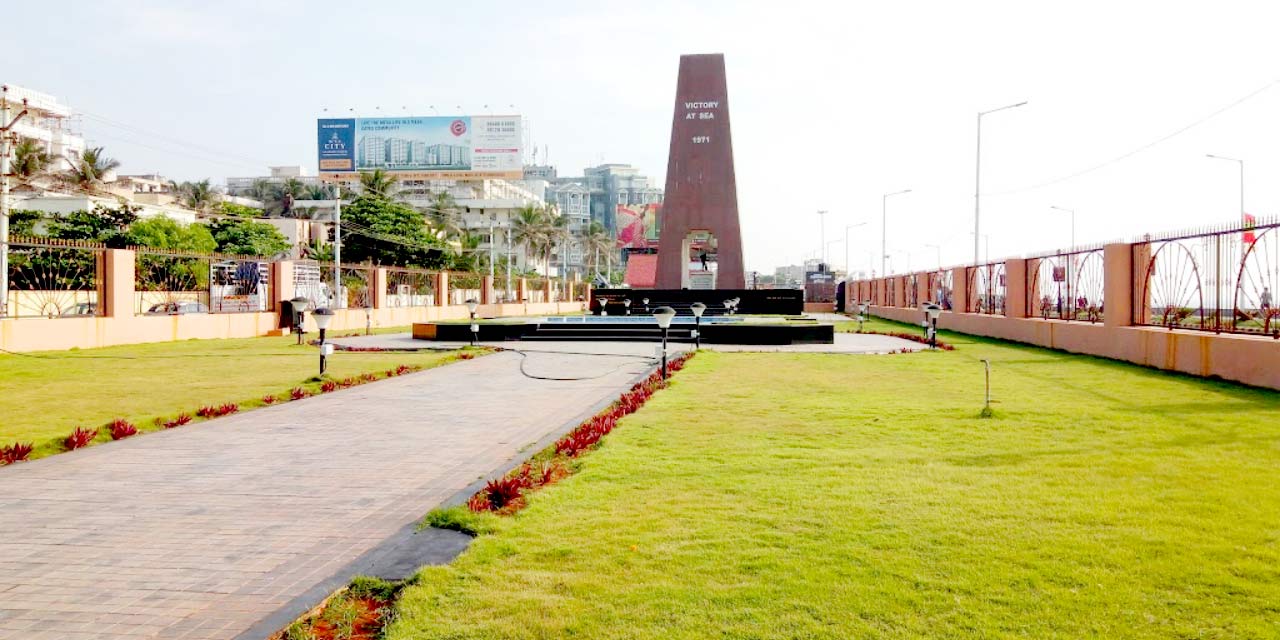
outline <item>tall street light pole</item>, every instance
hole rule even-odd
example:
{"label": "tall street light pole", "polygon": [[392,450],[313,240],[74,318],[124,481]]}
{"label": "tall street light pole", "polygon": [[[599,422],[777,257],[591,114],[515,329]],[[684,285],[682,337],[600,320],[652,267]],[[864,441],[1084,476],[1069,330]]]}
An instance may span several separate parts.
{"label": "tall street light pole", "polygon": [[849,232],[852,228],[860,227],[866,225],[866,221],[852,225],[847,225],[845,237],[846,255],[845,267],[847,275],[851,273],[852,268],[849,256],[850,251]]}
{"label": "tall street light pole", "polygon": [[1239,180],[1240,184],[1239,189],[1240,209],[1241,219],[1243,222],[1245,213],[1244,200],[1244,160],[1210,154],[1206,154],[1206,157],[1216,159],[1224,160],[1238,163],[1239,167]]}
{"label": "tall street light pole", "polygon": [[885,194],[882,197],[882,275],[887,275],[886,266],[886,261],[888,257],[886,249],[887,229],[887,199],[890,197],[910,193],[912,189],[907,189],[899,191]]}
{"label": "tall street light pole", "polygon": [[825,255],[825,215],[829,212],[826,210],[818,210],[817,213],[820,220],[820,247],[822,255],[819,257],[824,264],[826,262]]}
{"label": "tall street light pole", "polygon": [[1050,206],[1051,209],[1063,212],[1069,213],[1071,217],[1071,249],[1074,250],[1076,243],[1076,233],[1075,235],[1076,225],[1075,210],[1056,206]]}
{"label": "tall street light pole", "polygon": [[1019,103],[977,113],[977,135],[975,177],[975,229],[974,264],[978,264],[979,260],[980,212],[981,141],[982,117],[989,114],[1026,105],[1027,100]]}

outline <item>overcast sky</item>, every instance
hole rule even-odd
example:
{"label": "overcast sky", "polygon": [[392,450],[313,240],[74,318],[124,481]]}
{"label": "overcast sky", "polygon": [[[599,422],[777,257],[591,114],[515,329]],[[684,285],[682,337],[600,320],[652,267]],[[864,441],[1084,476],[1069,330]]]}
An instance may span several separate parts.
{"label": "overcast sky", "polygon": [[[315,118],[354,109],[362,116],[442,113],[520,112],[527,118],[534,142],[566,176],[603,161],[630,163],[663,180],[679,54],[724,52],[747,268],[766,271],[820,252],[819,209],[825,209],[830,262],[845,264],[844,227],[866,221],[851,233],[850,260],[856,268],[879,267],[882,193],[909,188],[914,192],[890,199],[887,244],[894,270],[935,266],[938,258],[949,265],[972,259],[975,113],[1028,99],[1027,106],[986,116],[983,133],[983,226],[993,258],[1066,246],[1070,219],[1049,206],[1076,208],[1079,244],[1238,219],[1238,165],[1204,157],[1209,152],[1246,160],[1246,209],[1263,217],[1280,214],[1280,8],[1273,2],[741,2],[379,2],[75,0],[55,14],[40,3],[9,3],[0,80],[54,94],[80,113],[85,136],[123,161],[126,172],[157,172],[180,179],[262,174],[266,165],[315,164]],[[1052,181],[1113,160],[1203,119],[1199,125],[1118,162],[1050,186],[994,195]],[[1209,119],[1204,118],[1256,92],[1254,96]]]}

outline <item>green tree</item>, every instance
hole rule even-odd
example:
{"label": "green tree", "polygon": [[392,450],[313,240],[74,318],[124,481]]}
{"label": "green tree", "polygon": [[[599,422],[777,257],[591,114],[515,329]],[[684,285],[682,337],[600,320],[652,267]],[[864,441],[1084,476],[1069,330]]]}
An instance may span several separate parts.
{"label": "green tree", "polygon": [[103,147],[95,147],[83,150],[80,156],[73,161],[70,169],[64,173],[63,178],[68,182],[81,188],[91,190],[102,184],[104,175],[120,166],[120,161],[104,156]]}
{"label": "green tree", "polygon": [[380,169],[376,169],[372,172],[360,172],[361,194],[386,199],[393,198],[398,191],[396,180],[391,174]]}
{"label": "green tree", "polygon": [[197,182],[171,182],[171,189],[181,204],[187,207],[203,213],[208,213],[216,207],[219,201],[218,192],[209,179],[205,179]]}
{"label": "green tree", "polygon": [[35,236],[35,225],[46,216],[43,212],[32,210],[11,210],[9,214],[10,218],[10,233],[17,236]]}
{"label": "green tree", "polygon": [[516,212],[516,216],[512,222],[513,242],[521,245],[527,260],[532,261],[534,255],[542,255],[552,244],[551,233],[545,208],[534,205],[526,205]]}
{"label": "green tree", "polygon": [[264,211],[255,208],[226,201],[218,202],[216,209],[218,213],[225,215],[246,218],[254,218],[263,217]]}
{"label": "green tree", "polygon": [[27,180],[41,176],[47,171],[51,161],[50,155],[45,152],[42,146],[38,141],[28,138],[24,138],[14,147],[14,159],[11,166],[14,174],[20,178]]}
{"label": "green tree", "polygon": [[274,226],[268,223],[251,220],[231,219],[221,219],[206,223],[216,243],[216,250],[220,253],[268,257],[287,252],[291,247],[289,240]]}
{"label": "green tree", "polygon": [[112,248],[122,248],[132,243],[127,235],[127,230],[137,219],[140,208],[126,203],[121,203],[116,209],[99,204],[91,211],[77,211],[59,216],[49,224],[48,236],[55,238],[101,242]]}
{"label": "green tree", "polygon": [[600,267],[602,262],[611,268],[611,257],[616,249],[616,242],[604,226],[599,221],[592,221],[588,227],[584,240],[584,251],[593,271],[598,274],[602,272]]}
{"label": "green tree", "polygon": [[344,261],[357,262],[369,261],[384,265],[440,267],[443,263],[443,241],[431,233],[421,213],[408,205],[369,194],[362,194],[343,209],[342,248]]}
{"label": "green tree", "polygon": [[162,249],[203,253],[213,252],[218,246],[208,228],[199,224],[184,224],[163,216],[157,216],[152,218],[135,221],[128,229],[127,236],[133,245]]}

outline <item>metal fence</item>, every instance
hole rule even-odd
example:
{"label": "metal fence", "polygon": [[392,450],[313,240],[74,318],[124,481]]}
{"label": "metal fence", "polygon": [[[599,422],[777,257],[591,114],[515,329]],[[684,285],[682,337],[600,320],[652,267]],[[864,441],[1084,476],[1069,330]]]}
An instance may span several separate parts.
{"label": "metal fence", "polygon": [[7,245],[9,260],[8,276],[9,288],[7,300],[0,300],[0,317],[19,318],[53,318],[101,316],[104,312],[102,301],[105,293],[105,247],[88,243],[48,239],[26,238],[14,236]]}
{"label": "metal fence", "polygon": [[1104,277],[1103,250],[1099,247],[1064,253],[1059,253],[1027,259],[1027,279],[1026,312],[1028,317],[1074,321],[1098,322],[1104,318]]}
{"label": "metal fence", "polygon": [[179,315],[193,313],[237,313],[269,311],[273,308],[270,293],[270,262],[260,258],[169,251],[135,246],[135,296],[137,313],[147,315]]}
{"label": "metal fence", "polygon": [[923,274],[914,273],[906,276],[904,306],[911,308],[916,308],[920,305],[921,285],[921,277]]}
{"label": "metal fence", "polygon": [[326,269],[322,271],[326,285],[333,291],[337,291],[345,303],[345,308],[373,308],[373,274],[374,268],[370,265],[351,265],[343,264],[340,269],[341,287],[335,287],[333,281],[335,273],[333,269]]}
{"label": "metal fence", "polygon": [[526,297],[525,302],[532,303],[540,303],[547,302],[546,287],[548,280],[544,277],[534,277],[526,279]]}
{"label": "metal fence", "polygon": [[432,306],[436,304],[437,298],[437,283],[438,273],[431,271],[388,267],[386,271],[387,277],[387,304],[391,307],[403,307]]}
{"label": "metal fence", "polygon": [[1004,315],[1007,296],[1007,282],[1004,262],[967,267],[967,276],[968,282],[966,311],[972,313],[996,315]]}
{"label": "metal fence", "polygon": [[1249,225],[1237,224],[1190,233],[1151,238],[1132,246],[1134,286],[1133,324],[1220,332],[1266,334],[1280,337],[1280,316],[1275,307],[1275,293],[1280,277],[1280,221],[1272,219]]}
{"label": "metal fence", "polygon": [[483,275],[476,273],[460,273],[451,272],[448,274],[449,280],[449,290],[450,304],[456,305],[465,304],[467,300],[473,299],[478,301],[482,299]]}
{"label": "metal fence", "polygon": [[928,275],[928,287],[927,296],[928,300],[937,304],[944,310],[949,311],[953,309],[953,274],[951,270],[939,270]]}

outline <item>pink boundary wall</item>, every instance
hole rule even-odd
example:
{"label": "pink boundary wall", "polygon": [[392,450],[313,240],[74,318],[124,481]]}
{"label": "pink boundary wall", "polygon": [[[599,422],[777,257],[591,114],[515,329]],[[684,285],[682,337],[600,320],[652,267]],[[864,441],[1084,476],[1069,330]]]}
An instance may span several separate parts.
{"label": "pink boundary wall", "polygon": [[[135,315],[134,310],[134,251],[109,249],[106,253],[105,290],[103,295],[104,317],[0,319],[0,349],[17,352],[82,348],[194,339],[245,338],[279,334],[279,311],[161,316]],[[368,309],[337,309],[329,330],[334,333],[361,331],[369,324],[374,328],[410,325],[414,323],[467,318],[469,313],[465,305],[447,305],[408,307],[386,307],[386,270],[375,268],[373,276],[374,308]],[[486,281],[483,301],[477,312],[480,317],[497,317],[582,312],[586,308],[583,302],[521,303],[492,304],[492,285]],[[293,291],[290,262],[276,262],[271,270],[272,291]],[[442,272],[437,287],[437,300],[447,300],[448,274]],[[315,336],[314,325],[308,315],[307,330]]]}
{"label": "pink boundary wall", "polygon": [[[953,271],[953,297],[957,310],[940,314],[939,328],[975,335],[1009,340],[1076,353],[1106,357],[1161,369],[1208,377],[1214,376],[1255,386],[1280,389],[1280,340],[1262,336],[1165,329],[1132,325],[1132,244],[1112,244],[1104,248],[1104,290],[1105,321],[1096,323],[964,313],[966,295],[965,267]],[[1025,308],[1026,272],[1025,259],[1006,260],[1006,307],[1011,316],[1023,314]],[[869,309],[871,315],[918,325],[924,319],[921,309],[887,306],[875,299]],[[851,302],[871,299],[871,281],[850,282]],[[879,279],[881,291],[887,281],[903,281],[901,276]]]}

